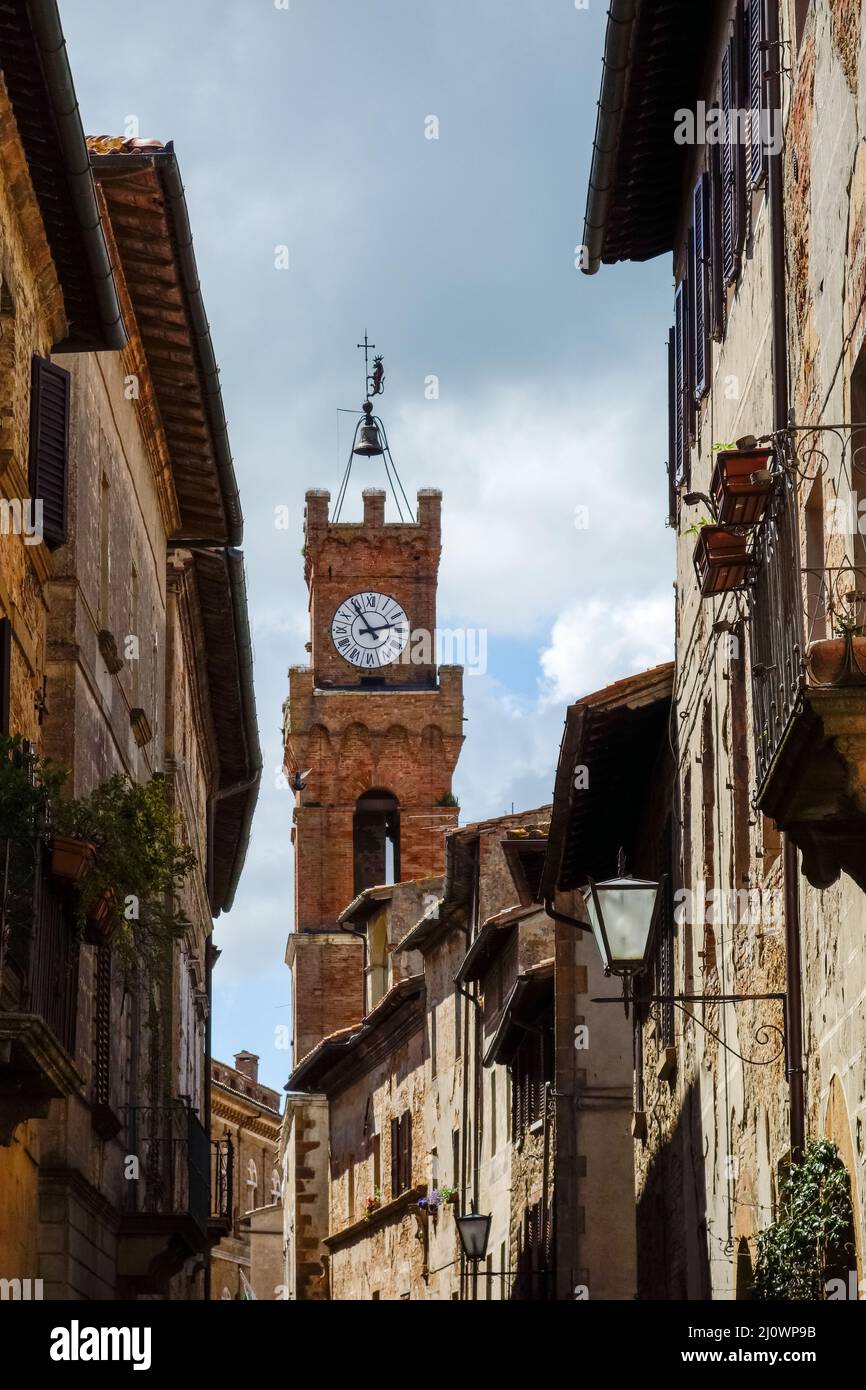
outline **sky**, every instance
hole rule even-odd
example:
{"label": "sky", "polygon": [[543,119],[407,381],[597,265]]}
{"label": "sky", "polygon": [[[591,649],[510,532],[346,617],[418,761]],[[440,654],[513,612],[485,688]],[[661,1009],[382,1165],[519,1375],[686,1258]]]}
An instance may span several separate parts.
{"label": "sky", "polygon": [[[366,332],[385,357],[385,393],[376,401],[407,494],[432,485],[444,491],[438,625],[487,633],[486,669],[465,678],[466,738],[454,782],[463,822],[549,803],[566,706],[581,695],[672,656],[674,555],[666,514],[666,341],[672,302],[671,260],[611,267],[590,278],[577,270],[603,48],[606,0],[423,0],[151,0],[141,21],[109,0],[59,0],[85,133],[173,139],[182,172],[245,516],[244,540],[264,774],[250,848],[233,910],[216,922],[213,1052],[227,1062],[243,1048],[260,1054],[260,1079],[281,1090],[289,1074],[290,975],[283,958],[292,919],[291,794],[281,784],[281,715],[289,666],[305,663],[308,619],[301,553],[305,489],[338,486],[351,440],[352,416],[364,397],[363,356],[355,348]],[[357,460],[342,519],[360,518],[360,488],[382,485],[381,460]]]}

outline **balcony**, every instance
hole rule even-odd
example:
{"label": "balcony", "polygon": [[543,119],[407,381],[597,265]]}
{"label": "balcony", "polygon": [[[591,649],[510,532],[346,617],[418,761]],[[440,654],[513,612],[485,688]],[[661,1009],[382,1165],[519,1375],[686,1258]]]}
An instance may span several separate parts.
{"label": "balcony", "polygon": [[215,1242],[232,1231],[233,1165],[234,1155],[231,1137],[227,1136],[220,1140],[211,1141],[210,1214],[208,1224],[208,1233],[211,1241]]}
{"label": "balcony", "polygon": [[8,1146],[17,1126],[28,1119],[45,1118],[50,1100],[69,1096],[83,1084],[74,1064],[77,1011],[79,942],[68,903],[48,873],[48,858],[41,836],[23,839],[0,839],[0,1077],[0,1144]]}
{"label": "balcony", "polygon": [[163,1106],[130,1106],[124,1111],[126,1152],[138,1160],[138,1176],[127,1182],[118,1249],[118,1273],[127,1296],[166,1295],[171,1277],[179,1272],[186,1260],[207,1250],[231,1215],[232,1157],[220,1143],[213,1144],[194,1111],[181,1102]]}
{"label": "balcony", "polygon": [[[786,468],[783,482],[770,504],[756,542],[756,580],[750,596],[753,705],[758,787],[756,805],[791,837],[802,853],[804,874],[815,887],[826,888],[845,870],[866,892],[866,543],[855,528],[824,527],[823,510],[800,511],[797,501],[833,461],[829,445],[816,443],[817,430],[805,450],[785,436]],[[848,438],[830,431],[844,463]]]}

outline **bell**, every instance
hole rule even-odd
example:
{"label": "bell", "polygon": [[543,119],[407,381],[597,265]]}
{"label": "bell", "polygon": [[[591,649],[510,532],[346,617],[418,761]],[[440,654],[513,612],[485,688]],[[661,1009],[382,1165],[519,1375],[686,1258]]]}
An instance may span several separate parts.
{"label": "bell", "polygon": [[377,426],[371,417],[372,407],[371,402],[365,401],[363,408],[365,417],[359,429],[353,454],[366,457],[378,456],[384,453]]}

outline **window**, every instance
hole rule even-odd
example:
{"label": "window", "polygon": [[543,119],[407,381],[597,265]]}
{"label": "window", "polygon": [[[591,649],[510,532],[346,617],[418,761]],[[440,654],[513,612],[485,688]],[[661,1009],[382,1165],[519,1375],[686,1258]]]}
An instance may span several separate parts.
{"label": "window", "polygon": [[497,1146],[497,1123],[496,1104],[497,1100],[496,1093],[497,1089],[496,1084],[496,1074],[495,1070],[491,1070],[490,1075],[490,1136],[491,1142],[490,1149],[491,1155],[495,1154]]}
{"label": "window", "polygon": [[271,1197],[273,1202],[281,1202],[281,1187],[279,1170],[273,1167],[272,1174]]}
{"label": "window", "polygon": [[746,77],[748,104],[750,115],[749,146],[749,180],[752,187],[756,187],[763,179],[766,171],[767,157],[762,121],[765,113],[764,88],[764,72],[767,65],[766,54],[762,49],[765,33],[763,8],[764,0],[749,0],[744,30],[746,42]]}
{"label": "window", "polygon": [[460,1133],[459,1129],[454,1129],[452,1133],[452,1185],[459,1190],[460,1184]]}
{"label": "window", "polygon": [[29,461],[29,486],[34,503],[41,502],[43,539],[50,550],[66,543],[69,431],[70,373],[49,360],[36,357],[32,361]]}
{"label": "window", "polygon": [[517,1047],[511,1066],[512,1074],[512,1131],[515,1140],[519,1140],[527,1130],[542,1120],[545,1096],[545,1084],[553,1081],[553,1061],[552,1028],[544,1025],[539,1031],[527,1032]]}
{"label": "window", "polygon": [[109,616],[110,602],[110,486],[107,478],[104,474],[101,480],[99,514],[99,533],[100,557],[98,606],[100,627],[107,630],[110,626]]}
{"label": "window", "polygon": [[430,1047],[431,1079],[435,1077],[437,1073],[437,1009],[435,1005],[430,1009]]}
{"label": "window", "polygon": [[373,1185],[374,1193],[381,1190],[381,1141],[379,1133],[372,1134],[372,1157]]}
{"label": "window", "polygon": [[723,56],[720,85],[720,107],[725,114],[728,138],[720,144],[721,180],[721,243],[723,280],[726,285],[734,282],[739,274],[745,229],[745,151],[738,122],[739,99],[744,87],[742,79],[743,57],[742,32],[742,11],[738,8],[734,31]]}
{"label": "window", "polygon": [[112,1045],[111,1022],[111,990],[112,958],[110,945],[102,944],[96,949],[95,956],[94,1028],[95,1033],[93,1067],[93,1103],[99,1107],[110,1107],[111,1071],[110,1065]]}
{"label": "window", "polygon": [[412,1183],[412,1131],[411,1112],[405,1111],[400,1117],[391,1119],[391,1196],[396,1197],[411,1187]]}
{"label": "window", "polygon": [[710,217],[709,213],[710,175],[704,170],[695,184],[692,197],[691,274],[693,317],[691,328],[691,376],[695,401],[700,400],[708,391],[710,384],[710,332],[711,320],[709,263],[711,255]]}
{"label": "window", "polygon": [[795,0],[795,19],[796,41],[798,52],[801,44],[811,3],[811,0]]}
{"label": "window", "polygon": [[249,1159],[248,1164],[248,1174],[246,1184],[248,1191],[248,1199],[249,1205],[248,1210],[252,1209],[257,1205],[256,1200],[258,1181],[256,1165],[254,1159]]}
{"label": "window", "polygon": [[353,826],[354,868],[354,893],[358,894],[367,888],[400,880],[400,849],[399,802],[392,793],[381,790],[370,790],[357,800]]}

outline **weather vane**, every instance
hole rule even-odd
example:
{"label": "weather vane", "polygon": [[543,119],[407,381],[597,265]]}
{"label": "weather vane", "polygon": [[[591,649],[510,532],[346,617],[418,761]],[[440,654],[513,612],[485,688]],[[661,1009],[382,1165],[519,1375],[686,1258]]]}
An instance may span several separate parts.
{"label": "weather vane", "polygon": [[366,398],[368,402],[372,396],[381,395],[384,387],[384,370],[382,354],[373,357],[373,369],[370,373],[369,364],[369,352],[375,349],[376,345],[369,342],[366,331],[363,343],[356,344],[358,349],[363,349],[365,354]]}

